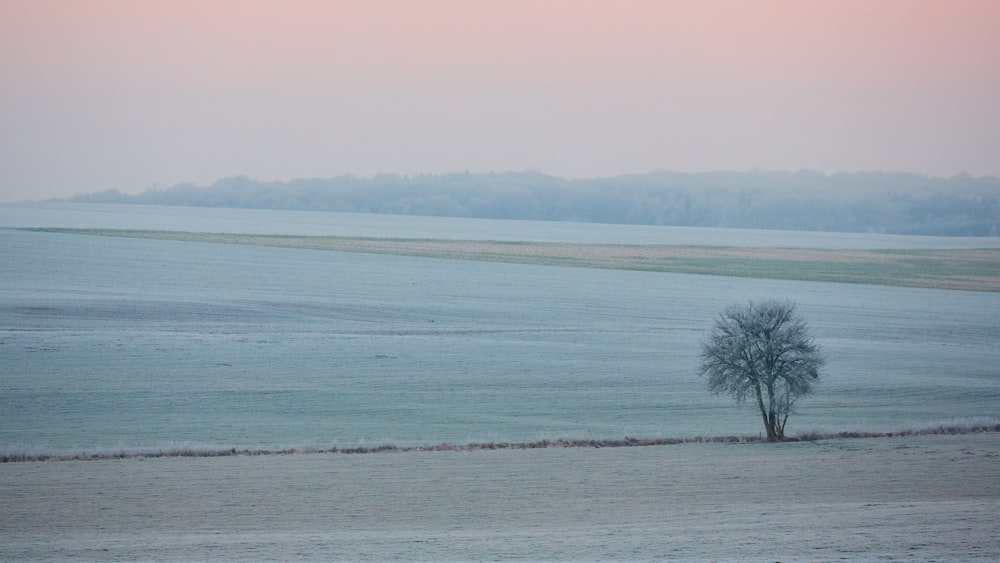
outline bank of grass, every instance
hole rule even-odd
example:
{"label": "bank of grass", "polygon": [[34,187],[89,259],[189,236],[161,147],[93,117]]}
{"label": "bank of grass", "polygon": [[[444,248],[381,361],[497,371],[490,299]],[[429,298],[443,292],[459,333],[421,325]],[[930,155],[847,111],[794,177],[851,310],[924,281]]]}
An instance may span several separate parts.
{"label": "bank of grass", "polygon": [[[499,450],[526,450],[556,448],[616,448],[662,446],[703,443],[728,444],[773,444],[764,438],[744,435],[726,435],[722,436],[702,436],[687,438],[639,438],[630,436],[602,439],[547,439],[525,442],[476,442],[405,446],[388,443],[368,446],[328,447],[308,447],[277,449],[258,448],[254,449],[198,447],[152,450],[124,450],[97,452],[57,453],[0,452],[0,463],[67,461],[81,461],[194,457],[266,456],[312,454],[367,454],[421,452],[449,452]],[[809,432],[789,437],[777,443],[856,439],[870,439],[918,436],[1000,433],[1000,424],[990,420],[957,422],[891,431],[871,431]]]}
{"label": "bank of grass", "polygon": [[337,251],[574,267],[602,268],[776,279],[1000,292],[1000,249],[940,250],[854,250],[696,246],[596,244],[420,239],[394,239],[323,236],[263,235],[140,230],[85,229],[52,229],[29,230],[74,234]]}

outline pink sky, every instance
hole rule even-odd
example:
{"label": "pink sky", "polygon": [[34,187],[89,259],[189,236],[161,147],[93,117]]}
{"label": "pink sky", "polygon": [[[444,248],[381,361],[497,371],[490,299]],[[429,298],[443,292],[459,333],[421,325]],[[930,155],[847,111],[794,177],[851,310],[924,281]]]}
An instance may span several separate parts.
{"label": "pink sky", "polygon": [[668,169],[681,171],[766,169],[893,170],[939,175],[1000,175],[1000,3],[994,0],[596,1],[574,0],[413,0],[303,1],[0,0],[0,200],[37,199],[114,188],[128,192],[186,181],[204,184],[225,176],[245,174],[263,181],[354,174],[533,170],[572,178]]}

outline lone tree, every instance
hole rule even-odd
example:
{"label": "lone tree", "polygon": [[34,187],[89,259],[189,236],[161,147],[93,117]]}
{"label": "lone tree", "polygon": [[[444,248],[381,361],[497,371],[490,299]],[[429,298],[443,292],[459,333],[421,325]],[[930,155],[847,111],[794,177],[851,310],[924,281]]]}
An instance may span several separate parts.
{"label": "lone tree", "polygon": [[733,396],[739,405],[750,398],[757,403],[769,441],[783,440],[785,424],[795,402],[798,398],[811,392],[825,361],[813,339],[809,336],[807,324],[797,313],[794,303],[787,301],[767,300],[729,305],[717,318],[713,329],[702,345],[700,374],[708,377],[708,389],[715,394],[726,393]]}

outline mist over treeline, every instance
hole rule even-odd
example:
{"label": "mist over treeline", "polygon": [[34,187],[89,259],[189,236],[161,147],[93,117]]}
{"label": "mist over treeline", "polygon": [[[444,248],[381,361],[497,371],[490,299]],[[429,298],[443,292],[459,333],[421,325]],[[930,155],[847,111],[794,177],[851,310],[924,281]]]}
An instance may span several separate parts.
{"label": "mist over treeline", "polygon": [[946,178],[891,172],[824,173],[811,171],[784,172],[774,171],[685,173],[661,171],[645,174],[570,180],[534,172],[468,173],[413,175],[342,176],[324,179],[299,179],[283,182],[260,182],[244,176],[224,178],[206,187],[185,183],[131,195],[112,190],[75,196],[63,201],[326,211],[483,218],[686,226],[963,236],[997,236],[1000,225],[1000,178],[960,175]]}

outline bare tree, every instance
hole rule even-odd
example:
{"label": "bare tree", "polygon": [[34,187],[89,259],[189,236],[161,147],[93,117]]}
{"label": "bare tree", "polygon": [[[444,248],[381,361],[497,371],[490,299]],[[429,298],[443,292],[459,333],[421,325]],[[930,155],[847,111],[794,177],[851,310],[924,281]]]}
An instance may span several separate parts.
{"label": "bare tree", "polygon": [[740,405],[749,398],[755,402],[760,411],[769,442],[784,439],[785,425],[794,404],[798,398],[811,392],[825,360],[808,331],[807,323],[797,314],[795,304],[789,301],[767,300],[730,305],[717,318],[713,329],[702,345],[700,374],[708,377],[708,389],[715,394],[731,394]]}

